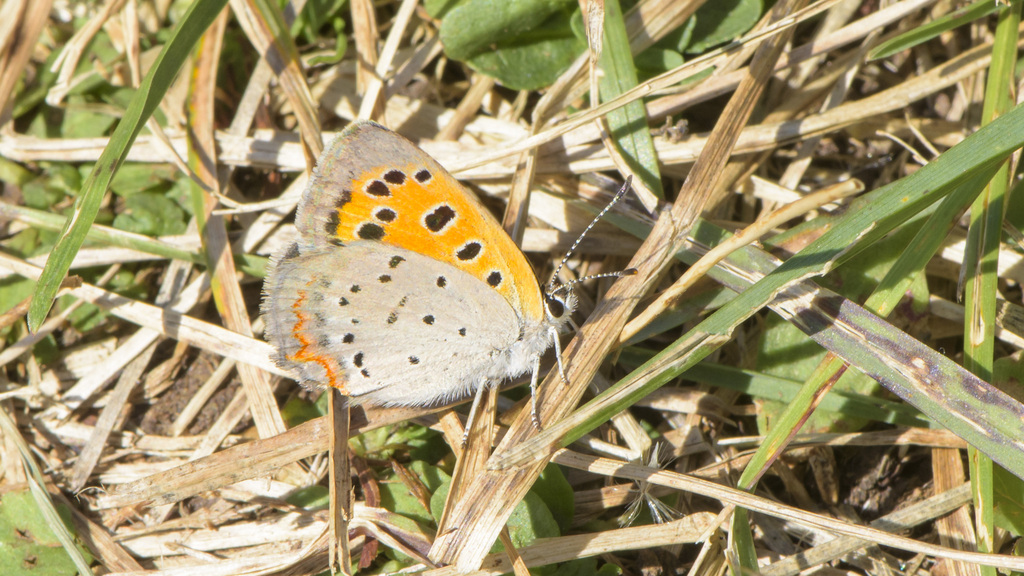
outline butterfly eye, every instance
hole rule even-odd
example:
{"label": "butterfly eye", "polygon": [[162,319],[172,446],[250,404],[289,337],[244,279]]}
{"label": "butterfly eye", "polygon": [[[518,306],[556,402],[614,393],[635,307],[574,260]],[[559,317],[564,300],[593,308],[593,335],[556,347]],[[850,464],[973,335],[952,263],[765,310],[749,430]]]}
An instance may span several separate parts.
{"label": "butterfly eye", "polygon": [[553,318],[558,319],[562,317],[565,312],[565,304],[559,297],[548,295],[545,296],[546,302],[547,313]]}

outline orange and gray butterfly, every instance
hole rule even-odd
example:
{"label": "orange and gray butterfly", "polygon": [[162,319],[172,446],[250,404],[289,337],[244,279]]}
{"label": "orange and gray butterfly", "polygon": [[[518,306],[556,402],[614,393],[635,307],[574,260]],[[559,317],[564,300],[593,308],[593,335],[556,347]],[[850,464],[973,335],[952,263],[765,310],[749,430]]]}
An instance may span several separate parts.
{"label": "orange and gray butterfly", "polygon": [[305,384],[336,386],[355,400],[387,405],[427,405],[462,396],[484,385],[537,370],[540,355],[552,344],[556,331],[568,320],[573,301],[553,298],[546,307],[537,281],[523,254],[473,196],[430,157],[403,138],[373,123],[358,123],[346,130],[327,148],[301,202],[295,223],[302,239],[270,264],[263,305],[268,339],[277,348],[276,363],[297,374]]}
{"label": "orange and gray butterfly", "polygon": [[273,274],[267,276],[264,312],[267,317],[268,339],[277,346],[276,363],[300,375],[304,385],[333,385],[358,402],[367,400],[380,405],[424,405],[463,397],[485,380],[517,376],[529,367],[523,361],[517,373],[510,373],[512,351],[520,333],[520,320],[498,293],[478,279],[443,262],[410,251],[371,241],[347,243],[344,248],[297,246],[274,264]]}

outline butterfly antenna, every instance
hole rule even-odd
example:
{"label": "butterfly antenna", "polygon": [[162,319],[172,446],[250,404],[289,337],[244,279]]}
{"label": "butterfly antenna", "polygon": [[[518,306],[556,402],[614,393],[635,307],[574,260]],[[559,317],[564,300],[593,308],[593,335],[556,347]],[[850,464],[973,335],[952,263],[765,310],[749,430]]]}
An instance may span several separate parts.
{"label": "butterfly antenna", "polygon": [[[548,293],[551,294],[565,287],[583,280],[579,279],[556,289],[555,284],[559,273],[586,235],[604,216],[626,193],[630,189],[632,176],[627,176],[623,185],[612,199],[590,223],[577,238],[568,250],[562,259],[554,272],[548,285]],[[587,279],[613,275],[632,275],[628,274],[614,273],[587,277]],[[632,273],[637,272],[633,269]]]}
{"label": "butterfly antenna", "polygon": [[580,283],[591,280],[605,278],[616,278],[635,275],[638,271],[634,268],[629,268],[624,270],[585,276],[576,279],[560,285],[552,290],[549,294],[552,295],[559,292],[568,291],[573,286]]}

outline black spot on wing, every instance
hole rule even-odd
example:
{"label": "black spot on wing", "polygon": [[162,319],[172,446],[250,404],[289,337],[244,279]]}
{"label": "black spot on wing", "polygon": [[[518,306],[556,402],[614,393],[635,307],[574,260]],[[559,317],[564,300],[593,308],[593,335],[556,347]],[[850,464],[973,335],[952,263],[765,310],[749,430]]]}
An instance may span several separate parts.
{"label": "black spot on wing", "polygon": [[364,354],[361,352],[359,352],[353,356],[353,364],[357,367],[361,368],[363,365]]}
{"label": "black spot on wing", "polygon": [[337,231],[340,225],[339,214],[337,210],[331,210],[328,215],[324,227],[325,231],[328,236],[337,236]]}
{"label": "black spot on wing", "polygon": [[425,215],[423,221],[428,230],[434,233],[439,233],[455,219],[456,213],[449,205],[442,205]]}
{"label": "black spot on wing", "polygon": [[440,288],[445,288],[447,283],[446,277],[442,276],[438,276],[438,277],[436,281],[436,285]]}
{"label": "black spot on wing", "polygon": [[497,287],[501,284],[502,280],[502,274],[498,271],[492,271],[488,276],[486,281],[489,285],[493,287]]}
{"label": "black spot on wing", "polygon": [[378,279],[380,283],[388,283],[392,281],[392,277],[389,275],[385,274],[379,276]]}
{"label": "black spot on wing", "polygon": [[299,247],[297,243],[291,243],[288,247],[280,260],[286,260],[294,258],[300,256],[300,251]]}
{"label": "black spot on wing", "polygon": [[397,267],[400,263],[406,260],[404,257],[398,256],[396,255],[391,258],[389,262],[389,267],[393,269]]}
{"label": "black spot on wing", "polygon": [[388,197],[392,195],[390,189],[385,182],[378,180],[374,180],[366,185],[365,190],[369,194],[380,197]]}
{"label": "black spot on wing", "polygon": [[421,183],[425,183],[431,179],[432,175],[429,170],[425,169],[421,169],[414,174],[414,178]]}
{"label": "black spot on wing", "polygon": [[393,210],[389,208],[381,208],[375,211],[374,216],[377,220],[387,223],[393,222],[397,218],[397,213]]}
{"label": "black spot on wing", "polygon": [[471,241],[462,246],[457,252],[456,255],[461,261],[468,261],[472,260],[478,256],[482,249],[482,244],[476,241]]}
{"label": "black spot on wing", "polygon": [[355,335],[352,333],[348,333],[343,336],[342,342],[346,344],[349,344],[354,343],[355,339]]}
{"label": "black spot on wing", "polygon": [[410,356],[408,359],[411,365],[415,365],[419,363],[419,358],[414,356]]}
{"label": "black spot on wing", "polygon": [[404,183],[406,178],[405,173],[400,170],[394,169],[384,174],[383,179],[388,183],[394,185],[400,185]]}
{"label": "black spot on wing", "polygon": [[432,315],[427,315],[422,318],[423,323],[427,325],[433,325],[435,321],[435,317]]}
{"label": "black spot on wing", "polygon": [[364,223],[357,229],[357,236],[362,239],[367,240],[379,240],[384,237],[385,233],[384,228],[377,224],[373,223]]}

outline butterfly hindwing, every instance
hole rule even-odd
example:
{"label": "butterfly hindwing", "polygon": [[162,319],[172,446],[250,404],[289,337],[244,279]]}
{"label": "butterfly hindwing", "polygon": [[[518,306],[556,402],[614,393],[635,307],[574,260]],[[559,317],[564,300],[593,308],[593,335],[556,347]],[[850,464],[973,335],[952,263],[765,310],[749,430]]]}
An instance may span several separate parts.
{"label": "butterfly hindwing", "polygon": [[305,384],[335,386],[358,402],[368,400],[381,405],[428,405],[440,399],[458,398],[488,379],[507,376],[501,354],[512,348],[521,331],[520,321],[506,301],[496,291],[464,271],[415,252],[370,241],[357,241],[338,246],[297,245],[275,262],[267,280],[263,312],[267,318],[267,338],[276,348],[275,362],[296,373]]}

